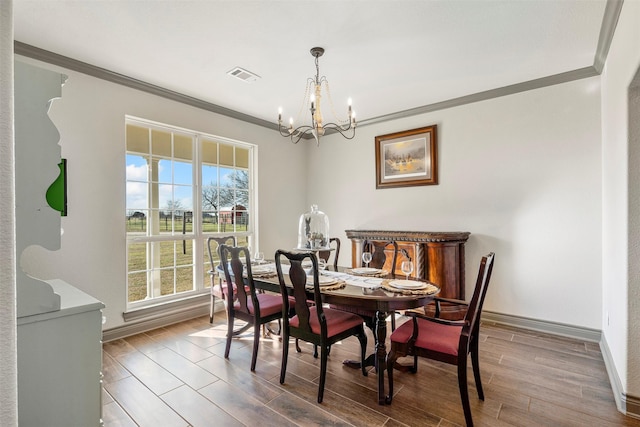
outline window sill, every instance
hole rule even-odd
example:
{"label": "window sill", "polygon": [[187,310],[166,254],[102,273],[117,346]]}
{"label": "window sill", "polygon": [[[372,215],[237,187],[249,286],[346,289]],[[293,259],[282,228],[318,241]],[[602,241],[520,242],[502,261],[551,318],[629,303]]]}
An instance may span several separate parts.
{"label": "window sill", "polygon": [[144,320],[148,320],[159,317],[164,317],[169,315],[192,310],[196,308],[210,304],[210,294],[208,291],[202,294],[188,297],[178,300],[160,303],[155,305],[147,306],[130,310],[123,313],[123,318],[125,322],[132,322]]}

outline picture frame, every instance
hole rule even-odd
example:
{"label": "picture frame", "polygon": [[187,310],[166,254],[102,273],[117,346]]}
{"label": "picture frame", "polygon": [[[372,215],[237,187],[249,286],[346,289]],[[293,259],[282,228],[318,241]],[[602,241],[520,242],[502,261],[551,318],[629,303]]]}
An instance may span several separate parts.
{"label": "picture frame", "polygon": [[376,189],[415,186],[438,185],[437,138],[437,124],[419,128],[375,137]]}

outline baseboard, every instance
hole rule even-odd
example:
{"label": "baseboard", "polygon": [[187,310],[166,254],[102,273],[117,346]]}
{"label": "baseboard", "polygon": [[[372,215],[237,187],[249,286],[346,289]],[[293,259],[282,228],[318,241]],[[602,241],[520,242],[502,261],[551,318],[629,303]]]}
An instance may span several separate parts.
{"label": "baseboard", "polygon": [[604,335],[603,334],[600,344],[601,353],[603,358],[616,403],[617,409],[628,416],[633,418],[640,419],[640,398],[631,395],[627,395],[624,391],[611,354],[608,344]]}
{"label": "baseboard", "polygon": [[498,313],[484,310],[482,313],[482,320],[536,331],[593,342],[600,342],[602,334],[600,330],[553,322],[512,315]]}

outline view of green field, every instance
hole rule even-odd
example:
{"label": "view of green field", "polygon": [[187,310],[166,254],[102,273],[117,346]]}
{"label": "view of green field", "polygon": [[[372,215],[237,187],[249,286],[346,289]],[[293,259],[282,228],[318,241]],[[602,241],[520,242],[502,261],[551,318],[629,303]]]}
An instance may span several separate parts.
{"label": "view of green field", "polygon": [[[193,290],[194,286],[193,248],[194,240],[176,240],[149,244],[145,243],[129,243],[128,248],[128,271],[133,272],[128,275],[128,301],[133,302],[143,300],[147,297],[147,267],[146,262],[148,245],[160,250],[160,263],[159,267],[161,296]],[[247,226],[243,224],[220,224],[212,222],[203,222],[203,233],[210,233],[220,232],[225,233],[237,232],[246,232]],[[210,287],[210,279],[209,275],[210,265],[205,235],[202,241],[204,273],[202,280],[205,287]],[[146,231],[146,220],[142,218],[128,218],[127,223],[127,233],[138,233]],[[167,234],[171,233],[172,220],[167,217],[167,221],[160,220],[160,234]],[[182,234],[183,228],[182,218],[174,218],[173,224],[176,236]],[[193,224],[189,220],[184,226],[185,233],[191,233]],[[246,237],[238,237],[238,245],[247,245]],[[214,262],[219,260],[214,252]],[[174,276],[175,278],[175,291],[174,288]]]}

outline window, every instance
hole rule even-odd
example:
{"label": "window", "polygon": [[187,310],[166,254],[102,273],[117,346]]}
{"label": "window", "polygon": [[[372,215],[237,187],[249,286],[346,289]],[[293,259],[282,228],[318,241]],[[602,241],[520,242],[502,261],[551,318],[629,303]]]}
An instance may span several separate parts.
{"label": "window", "polygon": [[126,124],[126,166],[127,304],[129,309],[181,298],[202,293],[210,284],[208,271],[210,267],[206,241],[210,235],[235,235],[239,245],[251,246],[255,234],[256,212],[253,180],[255,167],[254,145],[127,117]]}

